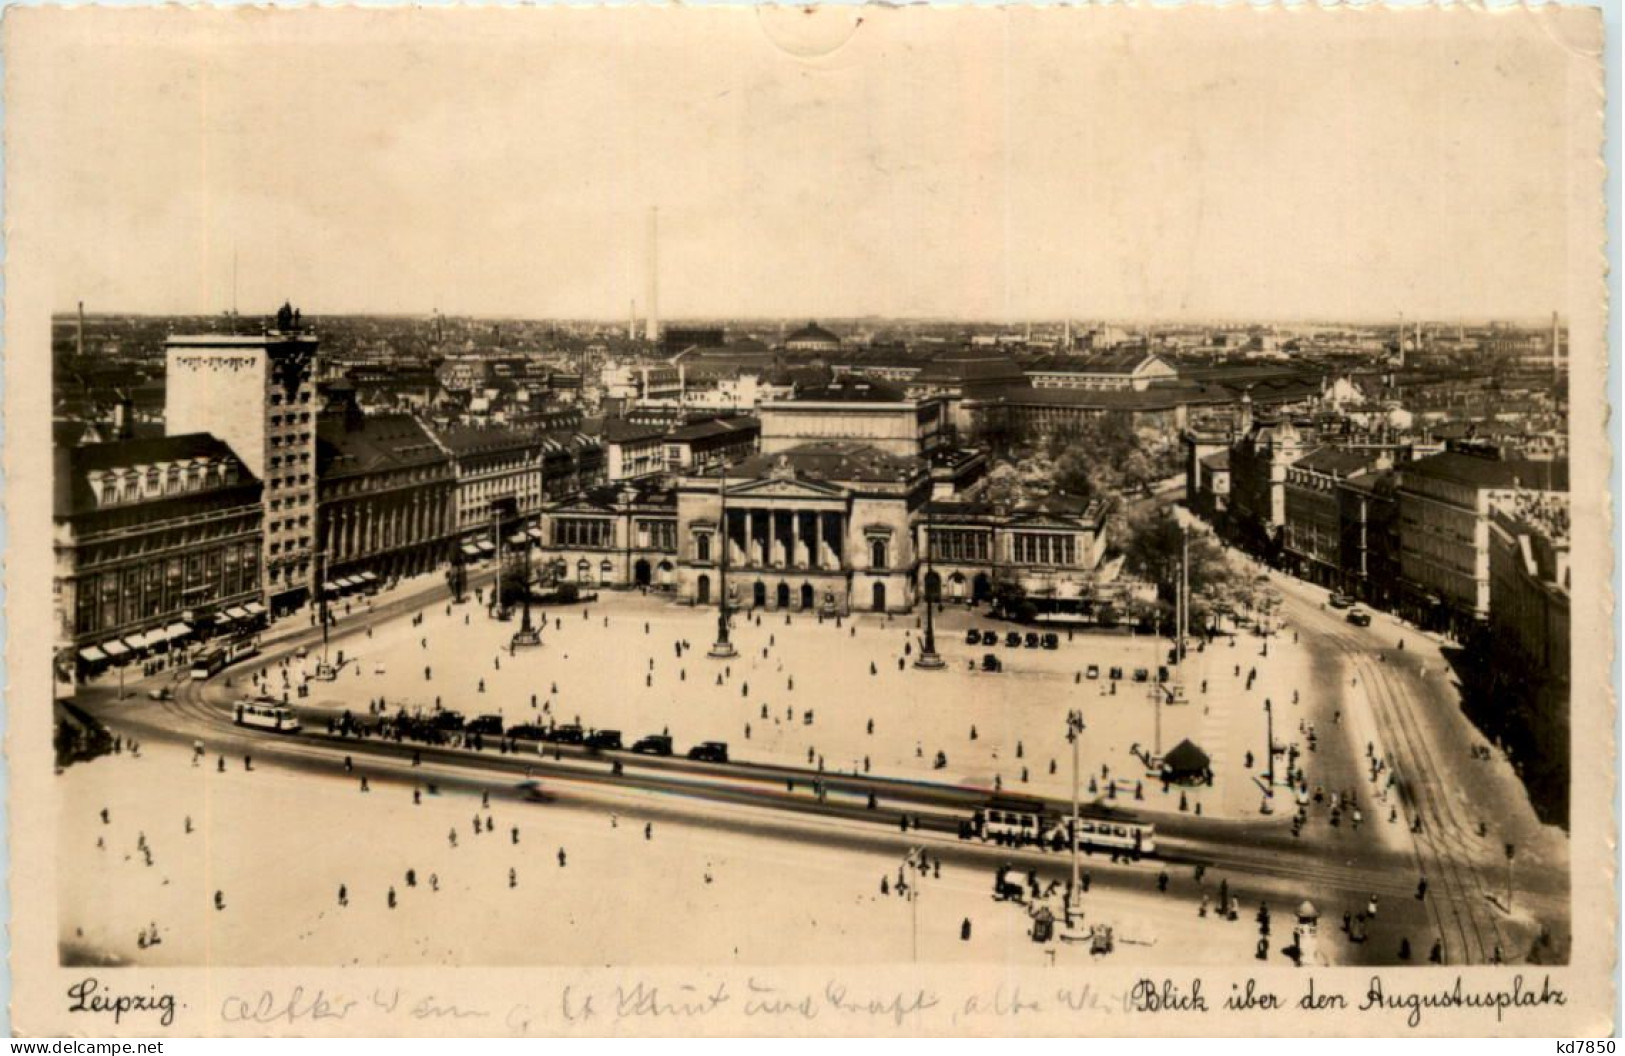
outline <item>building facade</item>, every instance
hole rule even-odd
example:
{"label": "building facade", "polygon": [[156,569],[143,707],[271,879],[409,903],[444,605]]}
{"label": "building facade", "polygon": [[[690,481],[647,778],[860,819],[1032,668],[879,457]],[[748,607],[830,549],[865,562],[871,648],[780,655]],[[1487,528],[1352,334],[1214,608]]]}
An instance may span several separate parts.
{"label": "building facade", "polygon": [[544,504],[543,477],[544,437],[531,431],[502,428],[453,427],[434,431],[433,436],[450,460],[451,471],[456,481],[456,533],[463,538],[489,533],[498,506],[515,514],[526,528],[534,524]]}
{"label": "building facade", "polygon": [[1288,466],[1283,493],[1285,521],[1282,532],[1283,557],[1295,574],[1314,583],[1330,587],[1340,585],[1343,577],[1343,507],[1339,487],[1343,481],[1370,468],[1387,468],[1386,457],[1367,452],[1320,447]]}
{"label": "building facade", "polygon": [[1259,423],[1246,430],[1230,451],[1230,524],[1235,535],[1243,542],[1272,557],[1279,553],[1286,520],[1286,483],[1290,467],[1306,454],[1307,444],[1297,428],[1288,419],[1272,423]]}
{"label": "building facade", "polygon": [[1105,502],[1058,495],[1007,510],[982,502],[950,499],[933,501],[916,521],[922,554],[929,553],[929,566],[922,580],[927,597],[959,602],[979,602],[991,599],[996,583],[1012,582],[1043,611],[1079,611],[1083,604],[1102,600],[1101,570],[1107,542]]}
{"label": "building facade", "polygon": [[1390,468],[1352,475],[1338,484],[1340,543],[1341,589],[1359,600],[1386,609],[1394,605],[1400,582],[1400,548],[1398,508],[1395,474]]}
{"label": "building facade", "polygon": [[218,629],[259,622],[265,615],[262,586],[262,486],[226,443],[205,433],[59,448],[54,455],[54,596],[60,671],[91,670]]}
{"label": "building facade", "polygon": [[911,517],[929,499],[930,479],[925,462],[852,441],[827,441],[756,456],[709,475],[684,475],[677,488],[678,593],[697,606],[719,603],[724,559],[730,603],[745,609],[898,612],[913,607],[917,564]]}
{"label": "building facade", "polygon": [[415,418],[399,414],[364,417],[353,405],[347,412],[324,415],[319,425],[320,514],[319,537],[323,563],[321,588],[329,594],[339,593],[341,580],[371,577],[382,579],[425,573],[452,558],[456,536],[456,482],[449,457]]}
{"label": "building facade", "polygon": [[1511,636],[1532,663],[1565,687],[1570,680],[1571,666],[1570,590],[1570,529],[1568,496],[1556,493],[1520,491],[1498,502],[1489,519],[1490,544],[1491,622]]}
{"label": "building facade", "polygon": [[538,577],[553,582],[570,582],[584,589],[599,587],[633,587],[674,590],[677,582],[677,503],[674,489],[654,479],[645,479],[594,485],[547,506],[542,516]]}
{"label": "building facade", "polygon": [[1489,556],[1489,525],[1492,506],[1521,490],[1567,491],[1567,463],[1502,460],[1494,451],[1456,449],[1404,464],[1397,472],[1404,610],[1421,624],[1464,636],[1487,618],[1491,607]]}
{"label": "building facade", "polygon": [[315,370],[319,343],[313,334],[295,330],[292,312],[284,307],[277,329],[258,336],[170,336],[166,345],[166,431],[173,435],[204,432],[222,439],[241,460],[248,472],[263,482],[264,523],[262,564],[268,604],[277,612],[295,607],[308,598],[312,578],[317,496]]}
{"label": "building facade", "polygon": [[760,443],[761,429],[760,420],[753,417],[739,416],[712,419],[688,424],[674,429],[664,437],[666,470],[670,472],[706,473],[723,465],[741,460],[756,452]]}
{"label": "building facade", "polygon": [[845,377],[831,384],[799,392],[793,399],[765,402],[760,408],[762,454],[778,454],[808,443],[854,441],[900,458],[927,456],[944,441],[945,414],[941,402],[935,399],[910,400],[895,386],[861,377]]}

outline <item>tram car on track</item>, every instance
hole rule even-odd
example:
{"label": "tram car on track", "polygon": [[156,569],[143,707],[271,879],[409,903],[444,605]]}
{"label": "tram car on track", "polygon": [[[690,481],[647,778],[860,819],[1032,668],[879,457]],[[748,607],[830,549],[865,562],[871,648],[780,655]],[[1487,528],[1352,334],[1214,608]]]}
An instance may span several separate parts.
{"label": "tram car on track", "polygon": [[236,703],[233,708],[234,724],[241,726],[267,730],[280,733],[299,733],[301,724],[292,710],[274,701],[268,700],[244,700]]}
{"label": "tram car on track", "polygon": [[[967,834],[975,838],[1006,846],[1026,846],[1063,851],[1067,849],[1067,835],[1072,823],[1071,814],[1052,809],[1040,798],[999,794],[974,813]],[[1155,826],[1127,812],[1091,805],[1080,810],[1077,838],[1079,847],[1151,856],[1156,850]]]}

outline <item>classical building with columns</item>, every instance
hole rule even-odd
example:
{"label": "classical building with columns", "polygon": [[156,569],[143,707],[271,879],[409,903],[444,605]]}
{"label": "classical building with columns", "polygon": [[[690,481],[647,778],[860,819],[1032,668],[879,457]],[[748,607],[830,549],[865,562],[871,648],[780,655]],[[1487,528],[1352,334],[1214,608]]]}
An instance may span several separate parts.
{"label": "classical building with columns", "polygon": [[363,416],[352,402],[340,410],[323,414],[317,428],[318,494],[318,547],[325,558],[322,586],[330,595],[342,581],[373,574],[368,580],[427,572],[450,558],[456,536],[456,482],[449,457],[415,418],[402,414]]}
{"label": "classical building with columns", "polygon": [[534,575],[539,579],[573,583],[581,587],[639,587],[670,591],[676,584],[677,541],[676,494],[669,484],[655,477],[604,484],[584,489],[545,508],[541,518],[541,548]]}
{"label": "classical building with columns", "polygon": [[746,609],[848,611],[907,611],[915,602],[916,555],[911,528],[912,516],[929,500],[931,485],[927,464],[919,458],[894,455],[860,442],[838,440],[806,443],[772,454],[755,455],[725,469],[681,477],[677,487],[678,592],[694,605],[717,604],[725,548],[728,589],[733,604]]}

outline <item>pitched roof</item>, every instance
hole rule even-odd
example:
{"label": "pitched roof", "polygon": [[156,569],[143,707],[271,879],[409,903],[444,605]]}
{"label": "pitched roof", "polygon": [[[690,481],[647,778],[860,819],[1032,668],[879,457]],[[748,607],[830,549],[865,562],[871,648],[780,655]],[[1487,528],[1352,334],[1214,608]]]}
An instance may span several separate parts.
{"label": "pitched roof", "polygon": [[1294,462],[1295,467],[1336,477],[1347,477],[1370,467],[1378,458],[1377,453],[1324,446],[1316,449]]}
{"label": "pitched roof", "polygon": [[671,431],[667,436],[667,440],[684,441],[700,440],[719,435],[738,434],[748,434],[760,431],[760,420],[754,417],[739,416],[735,417],[720,417],[687,424]]}
{"label": "pitched roof", "polygon": [[64,517],[95,509],[97,504],[89,483],[90,473],[132,469],[168,463],[182,463],[198,459],[236,462],[236,482],[202,491],[155,497],[151,501],[170,502],[193,501],[216,494],[226,488],[258,487],[259,482],[225,442],[208,433],[192,433],[55,448],[53,452],[53,511],[56,516]]}
{"label": "pitched roof", "polygon": [[336,416],[324,416],[317,424],[317,465],[319,478],[332,478],[364,473],[381,472],[444,460],[446,456],[420,422],[408,414],[381,414],[346,420]]}

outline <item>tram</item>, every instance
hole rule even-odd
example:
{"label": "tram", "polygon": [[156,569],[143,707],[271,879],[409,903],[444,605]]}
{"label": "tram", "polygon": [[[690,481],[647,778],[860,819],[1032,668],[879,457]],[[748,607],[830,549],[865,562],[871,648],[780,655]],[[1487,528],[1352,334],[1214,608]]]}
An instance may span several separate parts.
{"label": "tram", "polygon": [[[1053,809],[1040,798],[1015,795],[996,795],[976,811],[969,827],[969,834],[984,841],[1009,846],[1028,846],[1065,850],[1072,821],[1070,814]],[[1081,808],[1076,837],[1079,846],[1142,855],[1154,855],[1156,847],[1155,826],[1130,813],[1092,804]]]}

